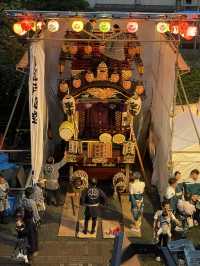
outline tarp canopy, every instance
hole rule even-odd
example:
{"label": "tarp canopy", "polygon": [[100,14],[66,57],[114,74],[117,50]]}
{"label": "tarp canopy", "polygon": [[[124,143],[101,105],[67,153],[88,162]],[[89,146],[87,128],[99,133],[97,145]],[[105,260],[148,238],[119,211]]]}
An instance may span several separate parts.
{"label": "tarp canopy", "polygon": [[[184,112],[179,112],[176,116],[174,122],[174,130],[172,142],[172,153],[173,171],[181,171],[183,179],[187,179],[192,169],[199,168],[200,160],[200,146],[196,131],[188,110]],[[194,123],[195,123],[197,130],[200,136],[200,119],[198,115],[193,114]]]}

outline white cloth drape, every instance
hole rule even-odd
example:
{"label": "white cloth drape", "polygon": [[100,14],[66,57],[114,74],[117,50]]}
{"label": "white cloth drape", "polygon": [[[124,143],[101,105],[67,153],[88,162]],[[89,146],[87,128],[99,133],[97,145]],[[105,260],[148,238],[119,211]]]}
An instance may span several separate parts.
{"label": "white cloth drape", "polygon": [[33,42],[30,47],[30,64],[29,87],[29,101],[30,119],[31,141],[31,153],[32,173],[32,177],[34,182],[38,182],[37,181],[40,175],[43,163],[44,154],[45,150],[47,130],[47,108],[46,103],[45,88],[44,84],[45,80],[45,55],[43,47],[43,41],[39,41],[37,42]]}

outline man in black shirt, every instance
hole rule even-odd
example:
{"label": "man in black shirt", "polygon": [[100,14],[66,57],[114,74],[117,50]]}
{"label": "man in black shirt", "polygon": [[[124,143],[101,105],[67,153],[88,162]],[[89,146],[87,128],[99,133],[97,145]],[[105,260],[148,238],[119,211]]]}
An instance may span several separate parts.
{"label": "man in black shirt", "polygon": [[98,188],[97,187],[97,182],[95,178],[93,178],[89,187],[89,188],[84,191],[83,192],[81,198],[81,205],[83,205],[86,207],[85,210],[85,218],[83,234],[87,234],[88,230],[88,223],[90,218],[92,218],[92,227],[91,234],[94,234],[95,232],[97,218],[99,215],[99,208],[100,204],[103,204],[104,205],[106,201],[106,197],[102,190]]}

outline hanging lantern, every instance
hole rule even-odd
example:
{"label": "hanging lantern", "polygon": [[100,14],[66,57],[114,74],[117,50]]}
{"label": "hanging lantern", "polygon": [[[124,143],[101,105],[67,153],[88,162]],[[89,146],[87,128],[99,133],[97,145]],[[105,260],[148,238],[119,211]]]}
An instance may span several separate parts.
{"label": "hanging lantern", "polygon": [[129,80],[123,80],[122,83],[122,85],[125,90],[129,90],[131,88],[132,84],[133,83]]}
{"label": "hanging lantern", "polygon": [[109,32],[111,28],[111,23],[108,21],[101,21],[99,24],[99,30],[104,33]]}
{"label": "hanging lantern", "polygon": [[141,64],[139,64],[137,68],[138,69],[138,73],[141,75],[144,74],[144,66]]}
{"label": "hanging lantern", "polygon": [[70,54],[75,55],[78,51],[78,46],[74,44],[69,47]]}
{"label": "hanging lantern", "polygon": [[50,32],[57,32],[59,29],[59,22],[55,20],[52,20],[48,21],[47,27]]}
{"label": "hanging lantern", "polygon": [[184,21],[183,21],[179,23],[179,32],[181,36],[186,34],[186,32],[189,26],[188,22]]}
{"label": "hanging lantern", "polygon": [[165,22],[159,22],[156,27],[157,31],[158,32],[163,34],[164,33],[168,32],[169,30],[169,24]]}
{"label": "hanging lantern", "polygon": [[84,47],[84,52],[88,55],[90,55],[92,52],[92,46],[88,45]]}
{"label": "hanging lantern", "polygon": [[187,35],[193,37],[197,36],[198,30],[197,26],[189,26],[187,30]]}
{"label": "hanging lantern", "polygon": [[138,31],[138,23],[134,21],[131,21],[127,23],[127,31],[130,33],[134,33]]}
{"label": "hanging lantern", "polygon": [[127,70],[122,70],[122,79],[125,80],[130,80],[132,76],[132,70],[130,69],[125,69]]}
{"label": "hanging lantern", "polygon": [[28,31],[32,29],[33,27],[34,29],[34,24],[36,23],[32,20],[27,20],[29,19],[25,20],[22,20],[21,22],[21,26],[24,31]]}
{"label": "hanging lantern", "polygon": [[59,87],[60,92],[63,93],[67,93],[69,89],[68,83],[63,80],[60,84]]}
{"label": "hanging lantern", "polygon": [[170,28],[170,32],[174,34],[179,34],[179,23],[177,22],[171,22],[169,28]]}
{"label": "hanging lantern", "polygon": [[105,43],[101,43],[99,46],[99,51],[102,55],[105,51],[106,46]]}
{"label": "hanging lantern", "polygon": [[89,71],[87,71],[87,73],[85,75],[85,80],[88,82],[93,82],[94,80],[94,76],[93,72]]}
{"label": "hanging lantern", "polygon": [[81,79],[73,79],[72,86],[73,84],[73,87],[77,89],[81,87]]}
{"label": "hanging lantern", "polygon": [[142,95],[143,94],[145,90],[144,91],[144,87],[141,83],[141,85],[137,85],[136,88],[136,92],[138,95]]}
{"label": "hanging lantern", "polygon": [[65,65],[63,61],[60,61],[59,64],[59,72],[61,75],[64,71]]}
{"label": "hanging lantern", "polygon": [[128,54],[132,57],[134,57],[136,53],[136,48],[134,47],[129,47],[128,50]]}
{"label": "hanging lantern", "polygon": [[18,23],[14,23],[13,28],[13,30],[17,35],[22,36],[26,34],[28,32],[24,30],[23,30],[20,22],[16,22]]}
{"label": "hanging lantern", "polygon": [[43,21],[38,21],[36,24],[36,29],[39,30],[43,30],[41,29],[45,26],[45,22]]}
{"label": "hanging lantern", "polygon": [[120,82],[119,81],[120,77],[118,73],[116,72],[115,72],[111,74],[110,81],[114,83]]}
{"label": "hanging lantern", "polygon": [[72,22],[72,29],[76,32],[80,32],[84,29],[84,25],[83,21],[79,20],[76,20]]}

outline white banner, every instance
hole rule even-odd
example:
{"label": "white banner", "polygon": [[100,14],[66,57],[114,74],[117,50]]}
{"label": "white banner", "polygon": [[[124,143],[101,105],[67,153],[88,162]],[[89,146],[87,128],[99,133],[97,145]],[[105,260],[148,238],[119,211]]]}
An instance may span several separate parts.
{"label": "white banner", "polygon": [[39,178],[41,171],[43,163],[44,154],[46,138],[47,110],[46,104],[45,89],[45,80],[44,82],[45,74],[45,55],[43,47],[43,41],[33,42],[30,48],[30,65],[29,88],[29,105],[30,119],[31,141],[31,155],[32,171],[33,181],[36,182]]}

